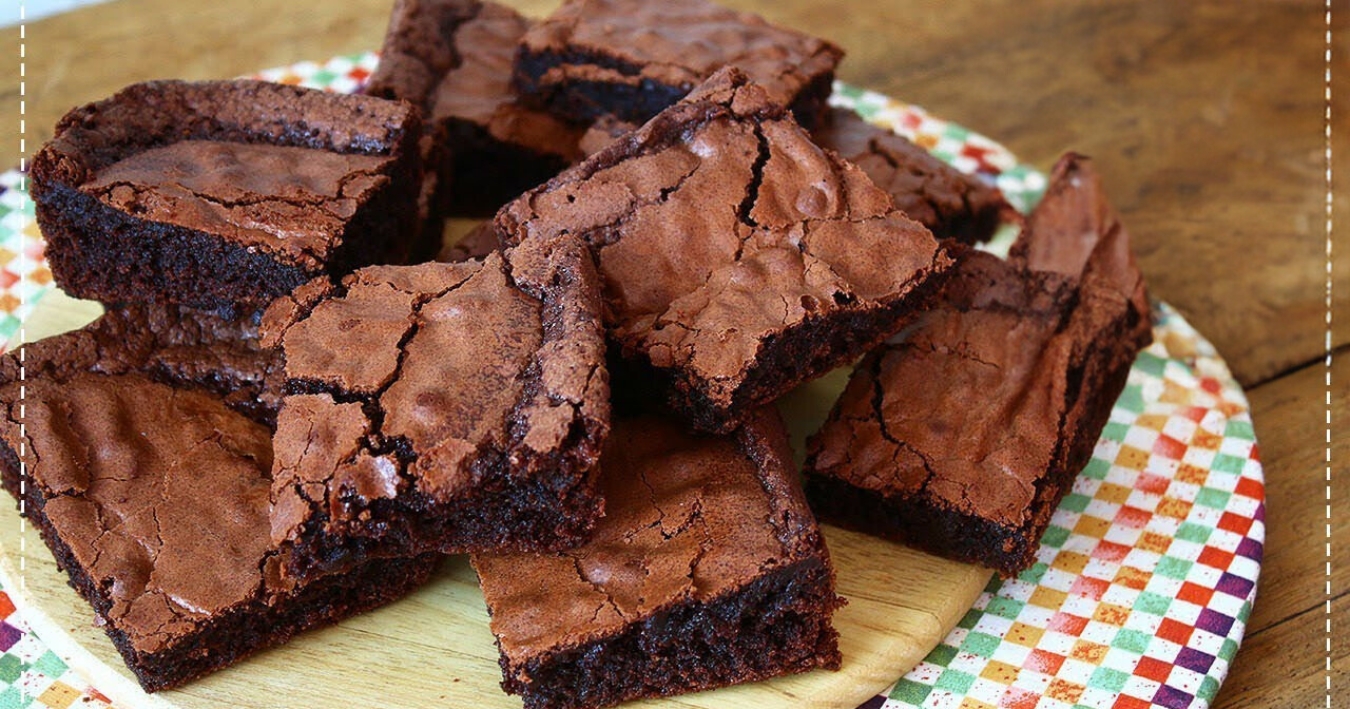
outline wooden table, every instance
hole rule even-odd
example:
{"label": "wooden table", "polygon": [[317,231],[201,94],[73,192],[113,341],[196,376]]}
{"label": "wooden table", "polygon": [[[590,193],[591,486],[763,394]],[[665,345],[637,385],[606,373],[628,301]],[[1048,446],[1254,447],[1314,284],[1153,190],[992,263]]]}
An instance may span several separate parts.
{"label": "wooden table", "polygon": [[[1326,603],[1337,622],[1331,668],[1333,687],[1343,699],[1350,691],[1350,487],[1350,436],[1339,436],[1329,445],[1336,471],[1331,557],[1326,546],[1327,409],[1343,431],[1350,412],[1350,189],[1342,188],[1334,201],[1336,237],[1334,362],[1329,396],[1326,376],[1326,202],[1324,148],[1324,6],[1322,0],[1113,0],[978,0],[956,4],[923,0],[723,0],[836,41],[850,50],[840,78],[926,107],[1002,142],[1023,159],[1044,168],[1070,147],[1093,156],[1132,234],[1152,294],[1171,303],[1216,344],[1250,394],[1268,482],[1268,535],[1261,587],[1243,648],[1217,702],[1220,707],[1301,707],[1321,705],[1326,683]],[[49,136],[55,120],[73,105],[105,97],[129,82],[154,78],[220,78],[287,63],[379,48],[390,0],[270,3],[230,0],[201,4],[167,0],[117,0],[30,24],[26,36],[26,147],[30,155]],[[1333,111],[1340,184],[1350,172],[1350,10],[1342,2],[1333,21],[1337,75]],[[11,79],[0,91],[0,114],[13,124],[21,99]],[[0,40],[0,55],[17,65],[19,37],[11,29]],[[548,12],[552,0],[511,1],[530,15]],[[0,163],[17,164],[19,143],[6,137]]]}

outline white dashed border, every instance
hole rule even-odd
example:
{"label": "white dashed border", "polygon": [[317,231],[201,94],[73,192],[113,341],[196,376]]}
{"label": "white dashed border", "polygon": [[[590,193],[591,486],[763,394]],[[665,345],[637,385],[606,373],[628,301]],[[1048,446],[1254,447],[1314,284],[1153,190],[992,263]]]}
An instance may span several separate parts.
{"label": "white dashed border", "polygon": [[1325,6],[1324,139],[1325,183],[1326,188],[1325,207],[1326,226],[1325,231],[1326,268],[1325,297],[1326,316],[1325,323],[1325,384],[1326,388],[1325,515],[1325,680],[1327,709],[1332,707],[1332,527],[1332,469],[1331,465],[1332,441],[1332,404],[1333,310],[1333,267],[1332,263],[1333,205],[1332,132],[1332,0],[1326,0]]}

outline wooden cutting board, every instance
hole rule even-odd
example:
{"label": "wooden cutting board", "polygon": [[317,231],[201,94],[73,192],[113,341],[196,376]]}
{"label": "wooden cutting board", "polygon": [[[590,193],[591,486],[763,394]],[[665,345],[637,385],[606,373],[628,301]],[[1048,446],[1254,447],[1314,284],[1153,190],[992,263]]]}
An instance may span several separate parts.
{"label": "wooden cutting board", "polygon": [[[37,533],[8,505],[0,505],[0,582],[17,601],[32,629],[65,661],[123,709],[146,707],[218,709],[238,707],[388,708],[443,707],[519,708],[520,700],[501,692],[497,650],[487,626],[487,612],[467,557],[449,557],[428,585],[404,600],[329,628],[303,634],[285,646],[266,651],[178,690],[149,695],[142,692],[101,629],[95,627],[92,609],[69,587]],[[825,534],[837,571],[839,592],[849,603],[834,616],[844,660],[840,672],[819,671],[760,683],[626,706],[756,709],[791,707],[854,709],[912,668],[943,638],[971,606],[991,576],[986,569],[951,562],[864,535],[826,526]],[[804,435],[815,429],[842,387],[847,373],[840,370],[787,396],[782,406],[799,452]],[[38,303],[24,333],[28,342],[80,326],[98,315],[98,304],[74,300],[55,290]]]}

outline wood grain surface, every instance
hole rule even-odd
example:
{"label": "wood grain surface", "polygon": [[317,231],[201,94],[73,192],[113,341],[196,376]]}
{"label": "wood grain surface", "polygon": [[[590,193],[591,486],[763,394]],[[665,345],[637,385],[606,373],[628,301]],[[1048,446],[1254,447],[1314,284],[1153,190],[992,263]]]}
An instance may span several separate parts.
{"label": "wood grain surface", "polygon": [[[1131,231],[1152,293],[1172,304],[1217,346],[1251,396],[1269,487],[1267,566],[1246,645],[1218,699],[1219,707],[1301,707],[1322,702],[1327,597],[1344,613],[1350,577],[1345,435],[1331,443],[1340,475],[1330,590],[1325,575],[1327,374],[1321,362],[1327,346],[1323,0],[968,0],[959,4],[922,0],[722,0],[830,38],[849,49],[840,78],[918,104],[1003,142],[1026,161],[1044,168],[1070,147],[1092,155]],[[142,79],[226,77],[302,60],[377,48],[383,31],[389,0],[183,3],[177,0],[118,0],[28,25],[23,98],[12,80],[0,88],[0,116],[15,117],[24,103],[25,148],[31,155],[64,111]],[[1331,378],[1335,421],[1344,422],[1350,387],[1350,327],[1350,189],[1335,196],[1335,323],[1330,343],[1341,354]],[[1339,185],[1350,172],[1350,62],[1350,8],[1338,2],[1333,36],[1336,67],[1331,120]],[[1334,643],[1333,685],[1343,696],[1350,695],[1346,641]],[[0,54],[17,65],[19,37],[12,31],[0,38]],[[22,158],[19,141],[6,139],[0,158],[11,164]],[[530,14],[542,14],[553,1],[507,1]]]}

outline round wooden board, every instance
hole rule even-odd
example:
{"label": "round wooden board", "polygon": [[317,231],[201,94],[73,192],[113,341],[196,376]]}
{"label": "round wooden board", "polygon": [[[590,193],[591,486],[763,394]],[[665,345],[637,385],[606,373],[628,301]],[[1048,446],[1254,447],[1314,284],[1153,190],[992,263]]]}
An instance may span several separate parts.
{"label": "round wooden board", "polygon": [[[520,707],[520,700],[501,692],[497,650],[488,628],[486,609],[466,557],[447,558],[431,583],[404,600],[329,628],[306,633],[281,647],[266,651],[178,690],[145,695],[101,629],[95,627],[92,609],[72,590],[37,533],[8,505],[0,513],[0,584],[17,599],[34,631],[60,656],[121,708],[170,707],[210,709],[287,706],[317,709],[357,707]],[[839,672],[818,671],[765,682],[625,706],[761,709],[768,707],[855,708],[911,669],[953,628],[991,578],[988,570],[945,560],[850,531],[825,526],[825,535],[837,571],[838,591],[849,603],[834,616],[844,660]],[[847,378],[841,370],[805,386],[784,399],[783,408],[798,452],[803,436],[818,425]],[[28,342],[83,325],[100,313],[98,304],[72,300],[56,290],[40,300],[23,333]]]}

